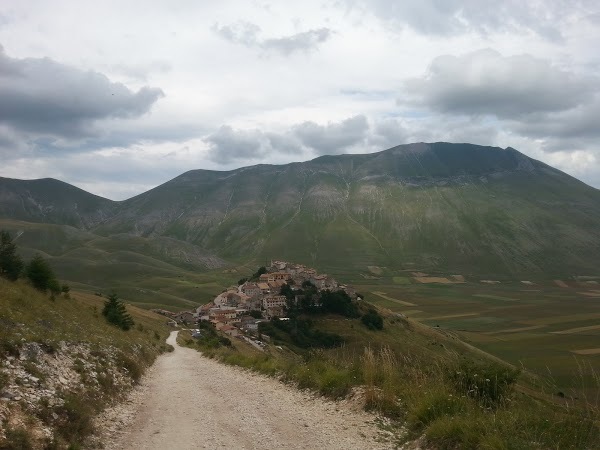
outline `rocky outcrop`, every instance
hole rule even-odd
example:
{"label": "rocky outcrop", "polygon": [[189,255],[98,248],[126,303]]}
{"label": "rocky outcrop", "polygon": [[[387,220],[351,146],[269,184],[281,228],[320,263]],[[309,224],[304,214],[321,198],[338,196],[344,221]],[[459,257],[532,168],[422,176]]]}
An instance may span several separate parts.
{"label": "rocky outcrop", "polygon": [[33,342],[25,342],[21,345],[10,349],[5,359],[0,361],[0,443],[17,430],[26,430],[27,435],[36,448],[52,443],[68,443],[74,434],[90,432],[92,415],[106,405],[119,398],[132,387],[141,375],[142,369],[137,362],[112,346],[96,346],[86,343],[69,343],[62,341],[56,347]]}

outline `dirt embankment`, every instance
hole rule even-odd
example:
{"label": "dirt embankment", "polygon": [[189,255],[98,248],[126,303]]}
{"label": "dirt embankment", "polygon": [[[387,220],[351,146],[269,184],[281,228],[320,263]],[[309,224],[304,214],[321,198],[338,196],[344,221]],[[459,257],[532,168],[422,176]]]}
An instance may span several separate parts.
{"label": "dirt embankment", "polygon": [[174,331],[167,342],[175,347],[175,351],[160,357],[138,388],[133,391],[129,401],[106,412],[98,421],[104,430],[101,438],[106,449],[173,449],[220,448],[251,449],[277,448],[296,449],[364,449],[393,448],[386,435],[374,424],[374,416],[361,411],[354,411],[345,405],[325,400],[285,385],[275,380],[222,364],[204,357],[194,350],[177,346]]}

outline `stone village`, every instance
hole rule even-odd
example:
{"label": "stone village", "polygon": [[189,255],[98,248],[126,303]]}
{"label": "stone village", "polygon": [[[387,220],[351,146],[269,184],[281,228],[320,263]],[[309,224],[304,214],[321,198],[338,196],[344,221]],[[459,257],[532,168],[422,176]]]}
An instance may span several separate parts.
{"label": "stone village", "polygon": [[[211,302],[202,305],[194,310],[175,313],[158,309],[154,311],[172,318],[172,323],[183,324],[190,326],[201,321],[208,321],[218,330],[232,337],[238,337],[259,348],[259,343],[253,339],[258,333],[258,324],[263,321],[269,320],[276,317],[286,321],[286,312],[291,303],[296,304],[300,301],[302,296],[293,293],[301,290],[302,286],[313,285],[318,291],[327,290],[343,290],[353,299],[358,298],[355,290],[349,285],[340,284],[334,279],[325,274],[318,274],[316,270],[300,264],[295,264],[283,261],[271,261],[271,265],[264,267],[264,273],[260,273],[257,277],[250,280],[243,279],[241,284],[230,287],[215,297]],[[286,284],[293,295],[282,295],[282,288]]]}

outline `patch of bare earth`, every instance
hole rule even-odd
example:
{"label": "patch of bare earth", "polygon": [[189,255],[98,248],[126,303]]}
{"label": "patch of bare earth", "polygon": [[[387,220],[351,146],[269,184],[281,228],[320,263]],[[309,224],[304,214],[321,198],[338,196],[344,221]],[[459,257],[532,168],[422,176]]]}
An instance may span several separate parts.
{"label": "patch of bare earth", "polygon": [[414,280],[420,283],[432,283],[447,284],[451,284],[456,282],[452,281],[445,277],[437,277],[423,276],[419,277],[415,276]]}
{"label": "patch of bare earth", "polygon": [[351,402],[333,402],[286,385],[274,379],[259,375],[206,358],[194,350],[177,346],[173,332],[167,342],[175,347],[175,351],[159,357],[138,388],[134,389],[128,401],[105,412],[97,421],[103,431],[98,440],[108,449],[171,449],[224,448],[247,449],[279,448],[294,449],[379,449],[394,448],[392,435],[377,426],[375,416],[353,408]]}

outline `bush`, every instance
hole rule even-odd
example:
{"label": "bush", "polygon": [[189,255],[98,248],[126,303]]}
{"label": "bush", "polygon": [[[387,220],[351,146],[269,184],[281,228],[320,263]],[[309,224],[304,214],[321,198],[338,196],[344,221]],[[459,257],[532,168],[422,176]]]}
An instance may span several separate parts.
{"label": "bush", "polygon": [[52,294],[60,293],[61,287],[51,267],[47,261],[38,254],[28,263],[25,269],[25,274],[35,288],[43,292],[47,292],[49,289]]}
{"label": "bush", "polygon": [[432,422],[425,432],[427,440],[435,444],[435,448],[449,450],[454,449],[475,450],[483,448],[506,448],[500,440],[500,446],[489,447],[483,443],[491,440],[486,431],[473,417],[465,417],[441,416]]}
{"label": "bush", "polygon": [[29,450],[33,449],[30,436],[26,429],[22,428],[12,429],[10,428],[6,430],[6,437],[5,442],[0,443],[0,449],[21,450]]}
{"label": "bush", "polygon": [[301,348],[332,348],[337,347],[343,344],[343,338],[337,334],[325,332],[314,328],[314,323],[310,320],[297,318],[293,318],[288,321],[284,321],[277,319],[273,319],[269,322],[261,322],[259,325],[259,333],[268,335],[274,339],[286,342],[290,342]]}
{"label": "bush", "polygon": [[80,442],[86,436],[93,432],[93,412],[91,404],[85,396],[74,393],[70,393],[65,396],[63,405],[55,409],[59,417],[59,425],[57,429],[64,438],[71,442]]}
{"label": "bush", "polygon": [[448,392],[442,390],[429,393],[417,399],[415,404],[412,406],[408,416],[408,420],[412,428],[418,430],[422,429],[434,421],[441,417],[448,416],[454,416],[467,411],[469,401],[463,397],[454,396]]}
{"label": "bush", "polygon": [[23,268],[23,263],[16,251],[16,247],[7,231],[2,230],[0,233],[0,276],[13,281],[19,277]]}
{"label": "bush", "polygon": [[106,318],[108,322],[126,331],[130,329],[134,324],[132,317],[128,314],[125,306],[115,293],[108,296],[108,298],[104,305],[102,313]]}
{"label": "bush", "polygon": [[0,371],[0,390],[4,388],[7,384],[8,386],[9,378],[8,374],[2,371]]}
{"label": "bush", "polygon": [[321,303],[323,312],[328,312],[342,315],[347,317],[354,318],[360,317],[357,306],[356,305],[345,291],[341,290],[333,292],[327,290],[321,293]]}
{"label": "bush", "polygon": [[381,315],[377,311],[373,309],[369,309],[367,313],[362,316],[361,321],[368,329],[373,330],[383,330],[383,319]]}
{"label": "bush", "polygon": [[117,365],[122,369],[126,370],[130,377],[137,383],[141,378],[143,374],[143,368],[137,361],[132,358],[121,352],[117,356]]}
{"label": "bush", "polygon": [[513,386],[519,375],[519,370],[489,362],[474,362],[463,358],[455,368],[451,368],[448,372],[448,376],[459,394],[463,394],[473,398],[486,407],[496,407],[503,403],[508,397],[512,391]]}

